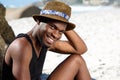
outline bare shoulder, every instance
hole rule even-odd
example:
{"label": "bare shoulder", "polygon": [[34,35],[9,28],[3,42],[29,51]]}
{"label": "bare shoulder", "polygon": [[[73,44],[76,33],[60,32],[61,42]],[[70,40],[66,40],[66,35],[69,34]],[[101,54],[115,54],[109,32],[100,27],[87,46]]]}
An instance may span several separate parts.
{"label": "bare shoulder", "polygon": [[[23,37],[21,38],[19,38],[13,41],[8,48],[6,54],[7,54],[13,59],[18,60],[25,60],[23,59],[27,60],[24,58],[27,58],[29,60],[31,58],[32,54],[32,49],[30,43]],[[6,56],[7,56],[8,55],[6,55]]]}
{"label": "bare shoulder", "polygon": [[32,49],[31,44],[25,39],[27,38],[21,37],[23,38],[18,38],[12,42],[8,48],[5,56],[5,60],[8,65],[10,65],[10,61],[12,58],[12,63],[13,61],[12,66],[12,72],[14,76],[15,76],[17,80],[20,79],[21,80],[21,78],[24,79],[22,78],[27,76],[25,75],[29,76],[29,66],[32,56]]}

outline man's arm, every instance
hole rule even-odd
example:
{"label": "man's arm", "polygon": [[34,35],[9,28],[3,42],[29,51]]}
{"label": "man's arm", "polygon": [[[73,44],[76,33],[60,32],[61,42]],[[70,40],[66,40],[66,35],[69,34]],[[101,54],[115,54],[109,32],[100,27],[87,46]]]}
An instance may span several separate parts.
{"label": "man's arm", "polygon": [[12,43],[13,44],[9,47],[8,51],[10,52],[11,57],[13,61],[12,70],[12,72],[16,80],[30,80],[29,64],[31,58],[31,54],[32,54],[28,43],[26,42],[24,38],[22,38],[20,39],[18,41],[18,39]]}
{"label": "man's arm", "polygon": [[69,30],[71,31],[66,31],[65,34],[66,38],[67,36],[68,41],[62,41],[60,40],[56,42],[53,46],[51,46],[50,50],[55,52],[64,53],[70,54],[74,53],[78,54],[82,54],[87,51],[87,49],[86,45],[82,39],[80,37],[74,30]]}

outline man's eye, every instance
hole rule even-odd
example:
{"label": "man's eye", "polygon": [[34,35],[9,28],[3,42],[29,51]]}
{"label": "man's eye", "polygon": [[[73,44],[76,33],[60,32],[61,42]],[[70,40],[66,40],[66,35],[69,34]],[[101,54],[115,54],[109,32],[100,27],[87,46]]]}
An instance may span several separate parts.
{"label": "man's eye", "polygon": [[63,31],[59,31],[60,34],[63,34],[65,32]]}
{"label": "man's eye", "polygon": [[50,28],[53,30],[55,30],[56,29],[54,25],[50,25],[49,23]]}
{"label": "man's eye", "polygon": [[50,27],[53,31],[55,28],[54,26],[50,26]]}

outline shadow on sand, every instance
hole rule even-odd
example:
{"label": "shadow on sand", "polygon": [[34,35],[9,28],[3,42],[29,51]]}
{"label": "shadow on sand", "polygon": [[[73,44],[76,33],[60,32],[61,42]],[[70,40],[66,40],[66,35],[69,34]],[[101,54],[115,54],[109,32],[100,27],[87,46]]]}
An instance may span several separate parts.
{"label": "shadow on sand", "polygon": [[[41,79],[42,80],[46,80],[49,75],[50,74],[44,74],[46,73],[42,74]],[[92,80],[97,80],[93,78],[92,78]]]}

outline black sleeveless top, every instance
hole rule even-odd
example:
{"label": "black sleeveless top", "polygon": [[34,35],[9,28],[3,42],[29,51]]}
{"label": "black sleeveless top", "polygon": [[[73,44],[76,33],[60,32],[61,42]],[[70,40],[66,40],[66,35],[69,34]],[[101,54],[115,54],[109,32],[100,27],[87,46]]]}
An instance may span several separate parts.
{"label": "black sleeveless top", "polygon": [[[24,37],[28,40],[32,47],[32,57],[29,67],[30,72],[31,80],[41,80],[40,75],[41,77],[44,62],[46,54],[47,48],[45,45],[43,45],[41,50],[40,55],[41,56],[37,57],[35,50],[33,46],[32,40],[30,38],[27,34],[19,34],[16,38]],[[2,76],[2,80],[15,80],[12,73],[12,59],[11,61],[11,66],[9,66],[4,62],[6,61],[3,61],[3,65]]]}

